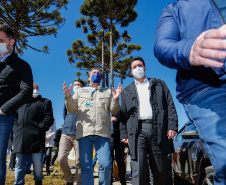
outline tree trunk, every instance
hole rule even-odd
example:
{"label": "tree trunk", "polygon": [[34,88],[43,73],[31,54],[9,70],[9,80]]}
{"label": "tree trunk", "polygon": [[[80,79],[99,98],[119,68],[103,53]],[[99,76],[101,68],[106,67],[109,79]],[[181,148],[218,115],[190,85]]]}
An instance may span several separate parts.
{"label": "tree trunk", "polygon": [[109,74],[110,73],[106,72],[106,87],[110,88],[109,87]]}
{"label": "tree trunk", "polygon": [[114,83],[113,68],[113,40],[112,25],[112,19],[110,19],[110,66],[111,80],[111,87],[114,87]]}
{"label": "tree trunk", "polygon": [[121,85],[123,85],[123,77],[121,77]]}
{"label": "tree trunk", "polygon": [[105,85],[105,66],[104,68],[105,62],[104,56],[105,52],[104,54],[105,49],[104,44],[104,36],[105,32],[104,31],[104,27],[102,27],[102,86],[104,89]]}

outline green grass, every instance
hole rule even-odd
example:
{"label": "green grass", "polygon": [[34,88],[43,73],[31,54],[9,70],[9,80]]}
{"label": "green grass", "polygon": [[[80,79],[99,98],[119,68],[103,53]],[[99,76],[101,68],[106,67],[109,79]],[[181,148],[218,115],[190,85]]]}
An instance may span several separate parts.
{"label": "green grass", "polygon": [[[45,176],[45,172],[44,174],[43,185],[56,185],[54,184],[61,185],[65,185],[66,182],[62,176],[56,173],[52,174],[49,176]],[[7,174],[6,179],[6,185],[13,185],[13,184],[15,180],[15,178],[14,173],[9,173],[11,174]],[[35,177],[31,174],[27,174],[25,177],[25,185],[34,185],[34,182],[33,177]]]}

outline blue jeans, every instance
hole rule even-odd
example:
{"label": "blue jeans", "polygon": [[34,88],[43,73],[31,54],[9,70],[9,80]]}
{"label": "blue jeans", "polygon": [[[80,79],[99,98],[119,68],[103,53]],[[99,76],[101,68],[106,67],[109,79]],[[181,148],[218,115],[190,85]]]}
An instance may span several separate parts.
{"label": "blue jeans", "polygon": [[226,84],[224,84],[220,87],[209,87],[199,91],[186,98],[182,102],[184,106],[186,112],[189,118],[194,124],[196,126],[203,143],[211,161],[211,162],[215,169],[214,178],[214,185],[226,185],[226,157],[225,159],[226,151]]}
{"label": "blue jeans", "polygon": [[31,155],[31,159],[33,164],[34,171],[33,169],[34,179],[35,180],[39,181],[42,180],[44,178],[43,175],[43,165],[42,161],[43,153],[39,153],[25,154],[17,153],[16,156],[15,176],[15,181],[14,185],[24,185],[25,181],[24,179],[26,172],[26,164],[27,160]]}
{"label": "blue jeans", "polygon": [[93,146],[95,146],[98,162],[100,167],[99,174],[99,185],[110,185],[111,183],[112,162],[111,153],[110,143],[108,138],[100,137],[101,136],[91,135],[93,136],[88,136],[81,138],[78,140],[79,144],[79,153],[81,165],[81,170],[82,184],[85,185],[94,185],[93,166]]}
{"label": "blue jeans", "polygon": [[7,149],[9,141],[10,134],[12,131],[12,130],[14,123],[14,116],[8,116],[0,114],[0,185],[4,185],[5,184],[6,168],[6,161]]}
{"label": "blue jeans", "polygon": [[26,171],[27,171],[31,170],[31,166],[32,162],[31,159],[31,155],[29,155],[26,162]]}

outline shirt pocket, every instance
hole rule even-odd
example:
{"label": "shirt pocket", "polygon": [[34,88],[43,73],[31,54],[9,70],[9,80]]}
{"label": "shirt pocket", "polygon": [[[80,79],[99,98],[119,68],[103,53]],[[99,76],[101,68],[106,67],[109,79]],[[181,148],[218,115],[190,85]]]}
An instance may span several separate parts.
{"label": "shirt pocket", "polygon": [[87,103],[91,101],[90,98],[90,93],[81,93],[81,94],[78,100],[78,107],[82,108],[86,108],[86,103]]}
{"label": "shirt pocket", "polygon": [[98,107],[103,107],[101,108],[107,109],[109,107],[110,101],[110,97],[103,94],[101,94],[98,98],[99,102],[98,103]]}

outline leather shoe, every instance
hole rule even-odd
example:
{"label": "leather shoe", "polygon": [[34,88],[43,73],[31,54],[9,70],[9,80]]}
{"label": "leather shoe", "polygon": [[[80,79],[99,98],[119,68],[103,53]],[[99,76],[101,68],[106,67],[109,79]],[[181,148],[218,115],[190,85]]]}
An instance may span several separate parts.
{"label": "leather shoe", "polygon": [[26,171],[26,174],[31,174],[32,172],[33,171],[30,170]]}
{"label": "leather shoe", "polygon": [[66,185],[73,185],[73,182],[67,182]]}

